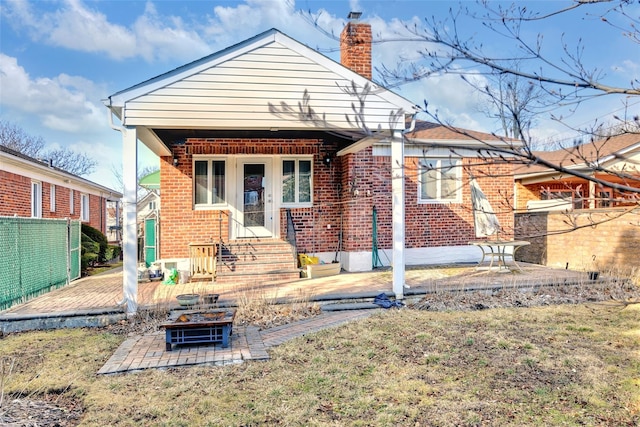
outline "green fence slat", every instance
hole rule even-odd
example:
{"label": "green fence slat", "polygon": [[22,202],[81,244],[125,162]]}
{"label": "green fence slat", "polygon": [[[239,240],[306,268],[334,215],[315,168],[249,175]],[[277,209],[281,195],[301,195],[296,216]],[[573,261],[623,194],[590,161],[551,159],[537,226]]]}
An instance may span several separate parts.
{"label": "green fence slat", "polygon": [[0,310],[8,308],[12,305],[64,285],[69,281],[80,277],[80,251],[81,229],[80,221],[73,221],[45,219],[10,217],[0,217],[0,270]]}
{"label": "green fence slat", "polygon": [[69,234],[70,278],[72,280],[79,278],[81,274],[81,225],[80,221],[71,221],[70,226]]}

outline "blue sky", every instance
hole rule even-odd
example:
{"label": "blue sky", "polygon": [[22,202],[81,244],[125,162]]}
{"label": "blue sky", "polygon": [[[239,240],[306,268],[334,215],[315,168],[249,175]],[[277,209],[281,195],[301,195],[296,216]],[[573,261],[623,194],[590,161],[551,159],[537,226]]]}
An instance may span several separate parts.
{"label": "blue sky", "polygon": [[[87,154],[98,161],[98,170],[87,178],[106,186],[117,187],[112,170],[121,168],[121,135],[109,127],[107,112],[101,100],[118,91],[239,42],[271,28],[275,28],[334,59],[339,60],[338,42],[314,28],[300,12],[311,13],[324,29],[339,35],[350,10],[363,11],[362,21],[371,23],[375,40],[389,39],[404,31],[404,25],[422,26],[425,18],[444,19],[450,7],[458,8],[459,2],[395,0],[378,1],[314,0],[177,1],[169,0],[141,1],[28,1],[0,0],[0,118],[16,124],[32,135],[42,136],[51,147],[64,146]],[[572,47],[581,38],[585,45],[584,60],[590,67],[602,70],[608,83],[628,86],[632,80],[640,78],[640,46],[625,40],[620,31],[600,24],[597,17],[581,13],[564,14],[538,23],[522,35],[531,40],[543,33],[545,52],[556,57],[561,54],[561,37]],[[397,87],[393,90],[422,106],[424,100],[444,118],[459,126],[482,131],[497,131],[497,124],[478,111],[477,99],[459,76],[445,75]],[[622,114],[624,97],[605,97],[583,106],[566,120],[575,126],[585,126],[595,119],[608,121],[613,113]],[[421,44],[388,42],[373,45],[374,66],[396,66],[399,57],[416,58]],[[504,41],[485,31],[477,21],[470,21],[463,29],[483,42],[489,51],[500,52],[508,48]],[[538,119],[534,132],[540,139],[573,136],[564,126],[543,116]],[[569,1],[522,1],[531,9],[553,10],[568,5]],[[142,147],[140,166],[157,164],[157,160]],[[474,9],[477,3],[464,1],[462,6]],[[636,19],[640,16],[640,7],[630,10]],[[631,108],[640,111],[638,101],[631,100]]]}

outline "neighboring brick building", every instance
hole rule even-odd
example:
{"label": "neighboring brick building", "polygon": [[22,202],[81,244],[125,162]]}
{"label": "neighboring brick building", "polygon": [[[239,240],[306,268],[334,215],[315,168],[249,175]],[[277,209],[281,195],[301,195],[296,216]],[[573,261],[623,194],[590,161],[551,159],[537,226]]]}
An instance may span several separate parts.
{"label": "neighboring brick building", "polygon": [[123,197],[120,193],[55,167],[55,158],[50,163],[37,160],[0,145],[0,216],[11,216],[41,218],[60,218],[79,219],[106,234],[108,218],[107,201],[116,201]]}
{"label": "neighboring brick building", "polygon": [[638,190],[640,186],[640,173],[638,166],[640,159],[640,134],[628,133],[604,138],[588,143],[546,152],[535,152],[536,155],[552,164],[565,168],[567,172],[560,172],[540,164],[520,166],[515,168],[516,191],[516,207],[517,211],[600,209],[636,205]]}
{"label": "neighboring brick building", "polygon": [[[267,242],[271,258],[277,258],[274,246],[279,241],[295,241],[298,252],[316,255],[324,262],[340,261],[344,269],[354,272],[373,269],[375,251],[380,264],[389,265],[392,259],[393,227],[393,196],[400,171],[404,174],[406,264],[428,264],[477,261],[481,252],[467,243],[475,238],[469,179],[472,172],[496,210],[506,238],[513,235],[513,188],[512,165],[480,162],[477,152],[502,143],[495,136],[473,132],[460,133],[448,127],[414,120],[415,128],[408,132],[418,109],[410,102],[371,81],[371,27],[365,23],[349,22],[341,35],[342,66],[274,29],[217,53],[112,95],[105,103],[122,122],[125,141],[134,129],[138,138],[160,156],[162,207],[160,214],[161,258],[166,264],[189,269],[190,244],[218,243],[222,251],[218,267],[238,275],[242,263],[280,274],[288,268],[268,266],[258,259],[258,244]],[[393,164],[404,136],[404,161]],[[294,264],[289,262],[288,271],[298,275]]]}

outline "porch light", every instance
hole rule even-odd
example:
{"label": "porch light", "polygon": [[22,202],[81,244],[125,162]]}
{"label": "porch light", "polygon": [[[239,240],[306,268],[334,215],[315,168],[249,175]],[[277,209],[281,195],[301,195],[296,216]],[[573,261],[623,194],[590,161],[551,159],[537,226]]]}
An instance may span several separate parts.
{"label": "porch light", "polygon": [[179,162],[178,158],[177,157],[173,157],[173,164],[176,168],[178,166]]}
{"label": "porch light", "polygon": [[326,154],[323,159],[323,163],[327,166],[330,166],[332,161],[332,157],[328,154]]}

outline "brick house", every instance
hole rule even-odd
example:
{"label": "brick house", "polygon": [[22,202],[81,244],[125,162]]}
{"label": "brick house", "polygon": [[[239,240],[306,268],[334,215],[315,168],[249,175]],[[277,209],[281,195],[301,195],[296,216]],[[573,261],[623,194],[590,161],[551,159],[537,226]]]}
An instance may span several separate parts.
{"label": "brick house", "polygon": [[55,167],[55,158],[50,163],[35,159],[0,145],[0,216],[12,216],[57,219],[67,218],[78,219],[107,234],[107,224],[110,220],[107,203],[116,202],[122,197],[121,193]]}
{"label": "brick house", "polygon": [[[479,253],[467,244],[474,236],[469,187],[464,184],[469,168],[480,167],[477,152],[487,139],[500,144],[492,135],[464,136],[442,126],[415,120],[416,105],[371,81],[371,26],[351,20],[341,34],[341,65],[274,29],[110,96],[104,103],[123,125],[114,127],[123,133],[125,182],[135,180],[135,142],[140,140],[159,156],[163,206],[160,215],[160,257],[166,265],[188,270],[191,246],[214,244],[218,249],[216,280],[237,283],[299,278],[294,251],[317,256],[325,263],[338,261],[346,271],[372,270],[375,256],[383,266],[393,264],[393,290],[402,299],[405,265],[479,260]],[[498,198],[514,192],[510,165],[496,166],[499,178],[479,178],[490,200],[499,205]],[[125,296],[135,312],[135,266],[127,261],[127,254],[136,252],[125,231]],[[500,218],[507,233],[512,233],[513,216],[505,213]],[[125,213],[125,225],[133,237],[134,212]],[[453,144],[458,148],[454,156],[446,146]],[[124,193],[133,203],[134,191]]]}
{"label": "brick house", "polygon": [[553,151],[534,153],[551,164],[567,168],[570,173],[562,173],[541,164],[521,166],[515,168],[516,192],[516,207],[518,211],[596,209],[637,205],[637,190],[640,186],[638,166],[640,159],[640,135],[629,133],[599,139],[590,143],[578,145]]}

